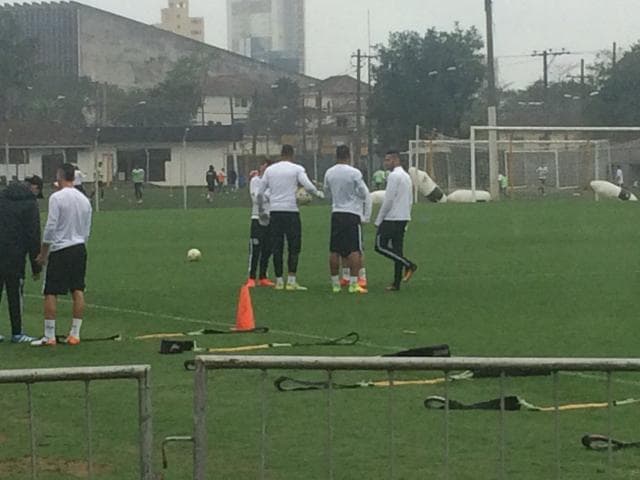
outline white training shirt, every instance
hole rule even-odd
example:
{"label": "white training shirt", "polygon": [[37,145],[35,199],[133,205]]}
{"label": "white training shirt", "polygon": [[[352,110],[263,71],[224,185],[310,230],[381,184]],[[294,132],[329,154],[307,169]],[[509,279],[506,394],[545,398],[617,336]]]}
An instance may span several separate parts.
{"label": "white training shirt", "polygon": [[92,209],[91,204],[85,195],[76,189],[67,187],[51,195],[49,199],[48,217],[43,236],[43,243],[48,244],[51,252],[60,250],[87,242],[90,234]]}
{"label": "white training shirt", "polygon": [[[308,177],[304,168],[297,164],[284,160],[273,164],[266,169],[258,190],[258,199],[264,206],[264,194],[268,189],[270,192],[269,200],[271,212],[299,212],[296,196],[299,184],[308,192],[317,196],[318,191]],[[265,211],[263,206],[261,211]]]}
{"label": "white training shirt", "polygon": [[617,169],[616,174],[616,182],[618,185],[622,185],[624,182],[623,173],[621,169]]}
{"label": "white training shirt", "polygon": [[[259,219],[259,210],[258,197],[259,187],[262,182],[262,178],[257,175],[251,179],[249,189],[252,202],[252,210],[251,219]],[[263,199],[263,212],[269,213],[270,209],[269,200],[269,193],[268,189],[264,194]]]}
{"label": "white training shirt", "polygon": [[74,180],[73,185],[76,186],[80,186],[83,184],[84,180],[84,174],[81,170],[77,169],[76,169],[74,173]]}
{"label": "white training shirt", "polygon": [[357,169],[351,166],[344,164],[336,164],[325,173],[324,182],[324,189],[326,194],[331,196],[332,200],[332,212],[337,213],[349,213],[360,216],[362,220],[368,222],[371,215],[371,205],[372,205],[370,193],[363,179],[362,173]]}
{"label": "white training shirt", "polygon": [[384,201],[379,211],[375,225],[378,226],[384,221],[411,221],[412,197],[412,182],[408,173],[399,165],[392,171],[387,180],[387,187]]}

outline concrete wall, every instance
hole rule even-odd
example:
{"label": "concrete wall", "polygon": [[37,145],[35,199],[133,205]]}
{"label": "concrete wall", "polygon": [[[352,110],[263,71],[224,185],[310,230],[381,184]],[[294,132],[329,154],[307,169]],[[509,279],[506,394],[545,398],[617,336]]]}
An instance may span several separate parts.
{"label": "concrete wall", "polygon": [[[231,125],[231,112],[230,101],[228,97],[206,97],[204,102],[205,124],[211,121],[215,124],[219,123],[223,125]],[[236,122],[242,122],[248,120],[249,112],[252,102],[252,98],[246,97],[246,108],[239,102],[240,98],[234,98],[234,118]],[[201,124],[202,118],[201,112],[199,112],[194,119],[195,124]]]}
{"label": "concrete wall", "polygon": [[216,171],[226,167],[226,155],[229,150],[226,144],[208,145],[191,144],[184,150],[181,145],[172,145],[171,161],[165,164],[166,181],[161,183],[155,183],[164,186],[179,186],[183,184],[181,179],[183,159],[187,166],[186,179],[187,186],[205,186],[205,174],[209,167],[209,165],[213,165]]}
{"label": "concrete wall", "polygon": [[82,5],[79,9],[79,74],[100,82],[106,82],[127,88],[136,87],[149,87],[158,83],[172,67],[179,58],[193,54],[200,53],[211,56],[211,74],[216,75],[234,74],[249,75],[260,82],[273,83],[285,76],[297,81],[301,86],[316,82],[313,78],[295,74],[288,74],[262,62],[257,61],[138,22],[106,12]]}

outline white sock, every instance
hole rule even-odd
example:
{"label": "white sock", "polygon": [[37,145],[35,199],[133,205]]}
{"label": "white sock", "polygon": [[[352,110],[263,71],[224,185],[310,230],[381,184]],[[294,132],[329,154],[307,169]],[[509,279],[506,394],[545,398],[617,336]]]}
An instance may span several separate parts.
{"label": "white sock", "polygon": [[279,285],[283,285],[284,283],[284,281],[282,277],[277,277],[276,280],[276,284]]}
{"label": "white sock", "polygon": [[359,272],[359,277],[364,280],[366,280],[367,276],[366,275],[366,268],[361,268]]}
{"label": "white sock", "polygon": [[56,332],[56,320],[54,319],[45,319],[44,322],[44,335],[47,339],[51,339],[55,338]]}
{"label": "white sock", "polygon": [[333,286],[339,286],[340,284],[340,276],[338,275],[334,275],[336,276],[331,276],[331,281]]}
{"label": "white sock", "polygon": [[342,268],[342,276],[345,280],[349,280],[350,278],[350,268]]}
{"label": "white sock", "polygon": [[70,335],[77,338],[80,338],[80,331],[82,323],[82,319],[74,318],[72,322],[72,326],[71,328]]}
{"label": "white sock", "polygon": [[356,285],[358,281],[358,277],[356,276],[350,276],[350,285]]}
{"label": "white sock", "polygon": [[288,278],[287,283],[291,285],[294,285],[296,282],[296,276],[294,275],[289,275]]}

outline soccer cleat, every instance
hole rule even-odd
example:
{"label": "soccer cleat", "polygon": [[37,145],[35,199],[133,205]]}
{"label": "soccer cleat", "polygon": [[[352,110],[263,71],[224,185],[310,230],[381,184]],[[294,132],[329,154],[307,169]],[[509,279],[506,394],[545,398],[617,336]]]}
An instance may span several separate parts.
{"label": "soccer cleat", "polygon": [[38,339],[34,338],[36,337],[32,337],[25,334],[19,334],[15,335],[12,335],[11,340],[11,342],[15,344],[26,343],[30,343]]}
{"label": "soccer cleat", "polygon": [[71,346],[75,346],[80,344],[80,339],[81,338],[70,335],[66,337],[66,344]]}
{"label": "soccer cleat", "polygon": [[38,339],[31,342],[30,345],[34,347],[53,346],[55,346],[57,343],[55,338],[51,338],[43,337],[40,339]]}
{"label": "soccer cleat", "polygon": [[332,292],[336,294],[341,293],[341,289],[340,285],[332,285]]}
{"label": "soccer cleat", "polygon": [[263,278],[259,280],[258,285],[262,287],[274,287],[275,285],[276,284],[272,281],[266,278]]}
{"label": "soccer cleat", "polygon": [[287,291],[307,291],[308,289],[309,288],[300,285],[296,282],[297,283],[287,283],[285,288],[286,288]]}
{"label": "soccer cleat", "polygon": [[368,286],[366,278],[362,278],[362,277],[358,279],[358,285],[363,288],[366,289],[367,289]]}
{"label": "soccer cleat", "polygon": [[0,335],[0,342],[4,341],[4,336]]}
{"label": "soccer cleat", "polygon": [[354,284],[349,286],[349,293],[354,294],[364,294],[368,293],[368,289],[364,288],[357,284]]}
{"label": "soccer cleat", "polygon": [[276,283],[274,287],[275,290],[281,291],[285,289],[285,287],[284,283]]}
{"label": "soccer cleat", "polygon": [[342,287],[346,287],[350,285],[350,281],[349,279],[341,278],[340,282],[340,286]]}
{"label": "soccer cleat", "polygon": [[249,278],[246,283],[245,286],[247,286],[249,288],[253,288],[256,286],[256,282],[255,279]]}
{"label": "soccer cleat", "polygon": [[400,287],[395,285],[389,285],[389,286],[385,288],[385,291],[391,292],[395,291],[399,291],[400,289]]}
{"label": "soccer cleat", "polygon": [[411,264],[411,266],[407,268],[405,268],[403,279],[404,282],[408,282],[419,267],[415,264]]}

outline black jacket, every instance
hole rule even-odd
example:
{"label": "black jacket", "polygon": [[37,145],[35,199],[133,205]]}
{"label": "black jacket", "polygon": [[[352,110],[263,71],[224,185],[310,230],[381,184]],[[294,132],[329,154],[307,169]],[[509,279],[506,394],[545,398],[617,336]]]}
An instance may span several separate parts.
{"label": "black jacket", "polygon": [[39,210],[36,198],[28,187],[21,183],[12,183],[7,188],[0,192],[0,273],[7,274],[16,274],[24,276],[25,270],[25,257],[29,255],[33,274],[39,273],[42,269],[35,260],[40,250],[40,238],[41,232]]}

